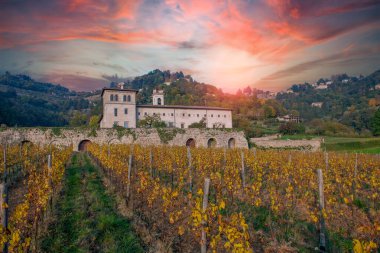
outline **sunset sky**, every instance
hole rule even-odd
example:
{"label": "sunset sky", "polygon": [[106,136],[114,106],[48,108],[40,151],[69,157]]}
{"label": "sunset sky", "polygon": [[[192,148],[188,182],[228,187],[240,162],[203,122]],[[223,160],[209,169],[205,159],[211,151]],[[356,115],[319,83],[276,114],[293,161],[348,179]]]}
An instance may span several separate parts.
{"label": "sunset sky", "polygon": [[248,85],[267,90],[282,90],[293,84],[308,81],[338,73],[346,73],[351,75],[368,74],[380,68],[380,0],[330,0],[326,1],[304,0],[211,1],[207,0],[153,0],[149,1],[119,0],[94,1],[90,0],[0,0],[0,72],[27,73],[34,79],[58,83],[76,90],[91,90],[109,85],[110,76],[131,77],[144,74],[153,69],[180,71],[191,75],[198,81],[212,84],[230,93]]}

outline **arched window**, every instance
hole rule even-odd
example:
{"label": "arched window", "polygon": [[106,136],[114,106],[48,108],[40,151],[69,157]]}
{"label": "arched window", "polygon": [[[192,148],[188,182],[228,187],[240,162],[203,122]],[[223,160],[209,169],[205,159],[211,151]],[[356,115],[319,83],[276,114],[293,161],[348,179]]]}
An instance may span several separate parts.
{"label": "arched window", "polygon": [[115,95],[115,101],[118,101],[118,95]]}
{"label": "arched window", "polygon": [[228,148],[234,148],[235,146],[235,139],[234,138],[230,138],[228,141]]}
{"label": "arched window", "polygon": [[158,98],[157,100],[157,104],[160,105],[161,105],[161,98]]}
{"label": "arched window", "polygon": [[215,139],[216,138],[211,138],[209,139],[207,144],[209,148],[213,148],[216,147],[217,143]]}
{"label": "arched window", "polygon": [[78,151],[86,151],[88,150],[88,146],[92,143],[91,142],[90,140],[84,140],[80,141],[80,142],[78,146]]}
{"label": "arched window", "polygon": [[113,101],[114,99],[114,97],[112,93],[110,96],[110,101]]}
{"label": "arched window", "polygon": [[131,97],[132,96],[128,95],[127,100],[129,102],[131,102]]}
{"label": "arched window", "polygon": [[186,142],[186,146],[193,148],[196,146],[195,140],[192,138],[188,139]]}
{"label": "arched window", "polygon": [[123,102],[126,102],[127,98],[126,95],[123,95]]}

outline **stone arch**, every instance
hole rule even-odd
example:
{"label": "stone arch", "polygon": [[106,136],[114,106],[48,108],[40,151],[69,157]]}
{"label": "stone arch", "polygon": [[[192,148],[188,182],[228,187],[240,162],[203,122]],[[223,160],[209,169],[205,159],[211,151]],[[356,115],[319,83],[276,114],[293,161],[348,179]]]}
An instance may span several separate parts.
{"label": "stone arch", "polygon": [[197,146],[196,145],[195,139],[191,138],[189,138],[186,142],[186,146],[189,147],[193,148]]}
{"label": "stone arch", "polygon": [[78,146],[78,151],[87,151],[88,147],[89,144],[90,146],[91,142],[91,141],[87,139],[80,141],[79,145]]}
{"label": "stone arch", "polygon": [[113,144],[120,144],[121,142],[122,141],[118,138],[112,138],[108,140],[107,139],[107,143],[108,145]]}
{"label": "stone arch", "polygon": [[210,138],[207,143],[208,148],[215,148],[217,146],[217,142],[215,138]]}
{"label": "stone arch", "polygon": [[30,145],[32,145],[34,144],[30,141],[25,139],[23,140],[22,140],[20,144],[21,144],[22,148],[24,146]]}
{"label": "stone arch", "polygon": [[228,141],[228,148],[234,148],[236,143],[235,138],[230,138]]}

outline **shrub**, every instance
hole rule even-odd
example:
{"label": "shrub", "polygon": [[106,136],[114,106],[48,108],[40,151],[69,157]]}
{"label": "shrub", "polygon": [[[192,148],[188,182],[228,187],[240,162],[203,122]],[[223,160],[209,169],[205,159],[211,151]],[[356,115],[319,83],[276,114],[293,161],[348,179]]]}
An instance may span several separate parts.
{"label": "shrub", "polygon": [[288,135],[304,133],[305,132],[305,128],[303,124],[294,122],[287,122],[282,124],[281,124],[279,128],[279,132],[283,134],[290,134]]}

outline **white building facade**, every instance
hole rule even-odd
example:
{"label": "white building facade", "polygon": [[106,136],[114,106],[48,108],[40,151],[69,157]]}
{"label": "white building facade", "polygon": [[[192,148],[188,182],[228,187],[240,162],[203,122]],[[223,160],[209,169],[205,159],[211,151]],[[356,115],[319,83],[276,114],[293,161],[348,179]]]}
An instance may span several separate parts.
{"label": "white building facade", "polygon": [[137,90],[123,89],[123,87],[119,87],[118,89],[112,88],[103,89],[102,95],[103,107],[103,114],[100,123],[100,128],[111,128],[115,125],[121,126],[127,128],[136,128],[138,120],[144,119],[144,117],[149,116],[159,115],[162,121],[164,121],[168,127],[181,128],[187,128],[193,123],[197,123],[204,119],[207,128],[232,128],[232,110],[225,108],[216,107],[196,106],[164,105],[164,95],[163,91],[153,90],[153,105],[136,105],[136,98]]}

